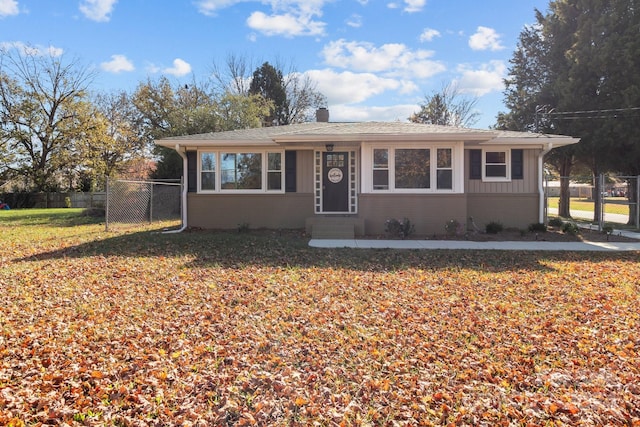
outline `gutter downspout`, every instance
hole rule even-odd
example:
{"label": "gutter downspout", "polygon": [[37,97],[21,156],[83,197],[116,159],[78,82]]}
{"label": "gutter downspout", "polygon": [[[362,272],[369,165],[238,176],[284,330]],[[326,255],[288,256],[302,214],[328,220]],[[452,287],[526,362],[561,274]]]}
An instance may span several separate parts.
{"label": "gutter downspout", "polygon": [[545,207],[545,197],[544,190],[545,192],[544,183],[544,157],[553,147],[553,143],[547,143],[545,147],[538,156],[538,160],[539,188],[539,223],[543,223],[545,218],[544,219]]}
{"label": "gutter downspout", "polygon": [[186,154],[186,150],[182,152],[180,145],[176,143],[175,150],[180,156],[183,160],[183,176],[181,200],[182,208],[182,225],[180,229],[175,230],[171,230],[163,232],[163,234],[171,234],[180,233],[184,231],[187,227],[187,204],[188,182],[188,162]]}

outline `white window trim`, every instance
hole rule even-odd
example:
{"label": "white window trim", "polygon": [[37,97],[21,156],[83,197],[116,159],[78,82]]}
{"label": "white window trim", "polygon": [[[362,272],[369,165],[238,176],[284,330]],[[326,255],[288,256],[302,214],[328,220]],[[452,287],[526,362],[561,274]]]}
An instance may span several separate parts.
{"label": "white window trim", "polygon": [[[362,192],[372,194],[460,194],[464,192],[464,147],[462,142],[447,143],[437,142],[430,144],[407,142],[408,143],[390,142],[384,143],[375,143],[363,144],[363,150],[362,169],[361,173],[362,179]],[[430,189],[395,189],[395,149],[430,149],[430,155],[431,166],[430,175]],[[388,166],[389,176],[389,190],[373,189],[373,149],[389,149],[389,162]],[[452,149],[452,189],[437,189],[437,149]]]}
{"label": "white window trim", "polygon": [[[198,150],[197,159],[197,192],[201,194],[279,194],[285,192],[285,154],[283,150],[270,150],[240,149],[235,148],[210,150]],[[261,163],[262,185],[262,189],[222,189],[221,180],[221,153],[232,154],[243,154],[254,153],[261,154]],[[202,170],[201,155],[204,153],[211,153],[216,156],[215,179],[215,190],[202,190],[201,185]],[[268,173],[274,171],[268,169],[268,153],[279,153],[281,156],[281,188],[278,190],[268,190]]]}
{"label": "white window trim", "polygon": [[[511,182],[511,150],[507,148],[503,147],[483,147],[482,152],[482,182]],[[486,152],[505,152],[505,171],[506,177],[486,177]]]}

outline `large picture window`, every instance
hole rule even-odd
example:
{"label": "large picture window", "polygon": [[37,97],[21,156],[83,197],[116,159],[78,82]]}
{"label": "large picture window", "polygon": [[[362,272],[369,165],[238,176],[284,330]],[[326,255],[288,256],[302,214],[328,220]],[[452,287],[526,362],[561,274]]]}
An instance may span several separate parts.
{"label": "large picture window", "polygon": [[430,149],[395,149],[395,189],[426,189],[430,188]]}
{"label": "large picture window", "polygon": [[235,152],[224,151],[220,152],[201,152],[199,156],[199,191],[207,192],[218,191],[274,191],[278,192],[283,190],[283,154],[279,152]]}
{"label": "large picture window", "polygon": [[221,153],[221,189],[240,189],[245,190],[252,189],[257,190],[262,188],[262,155],[259,153]]}
{"label": "large picture window", "polygon": [[437,192],[453,192],[456,188],[455,172],[458,168],[455,161],[457,157],[454,147],[432,147],[428,148],[418,147],[378,147],[374,146],[368,151],[369,155],[367,163],[371,162],[369,191],[376,192],[380,191],[412,193]]}

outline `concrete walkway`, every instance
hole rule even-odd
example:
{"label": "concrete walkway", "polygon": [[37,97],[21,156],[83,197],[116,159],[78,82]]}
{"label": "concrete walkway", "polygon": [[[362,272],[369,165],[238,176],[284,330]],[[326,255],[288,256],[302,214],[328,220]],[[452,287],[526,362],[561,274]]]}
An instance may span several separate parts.
{"label": "concrete walkway", "polygon": [[537,241],[491,241],[487,242],[448,240],[381,240],[347,239],[343,240],[333,239],[311,239],[308,246],[319,248],[351,248],[404,249],[425,249],[429,250],[439,249],[462,250],[508,250],[533,251],[640,251],[640,233],[623,230],[615,230],[613,234],[626,236],[638,240],[634,242],[559,242]]}

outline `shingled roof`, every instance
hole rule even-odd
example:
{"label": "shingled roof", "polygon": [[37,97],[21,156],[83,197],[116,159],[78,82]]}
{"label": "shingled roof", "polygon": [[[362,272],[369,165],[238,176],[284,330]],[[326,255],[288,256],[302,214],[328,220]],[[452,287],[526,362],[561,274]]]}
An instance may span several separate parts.
{"label": "shingled roof", "polygon": [[576,143],[578,139],[562,135],[550,135],[521,132],[486,130],[404,122],[310,122],[298,124],[257,128],[171,137],[158,140],[157,144],[173,148],[177,145],[189,146],[254,145],[265,145],[270,146],[283,144],[290,145],[298,143],[349,142],[390,140],[453,141],[464,141],[470,144],[509,144],[520,145],[553,143],[554,146]]}

